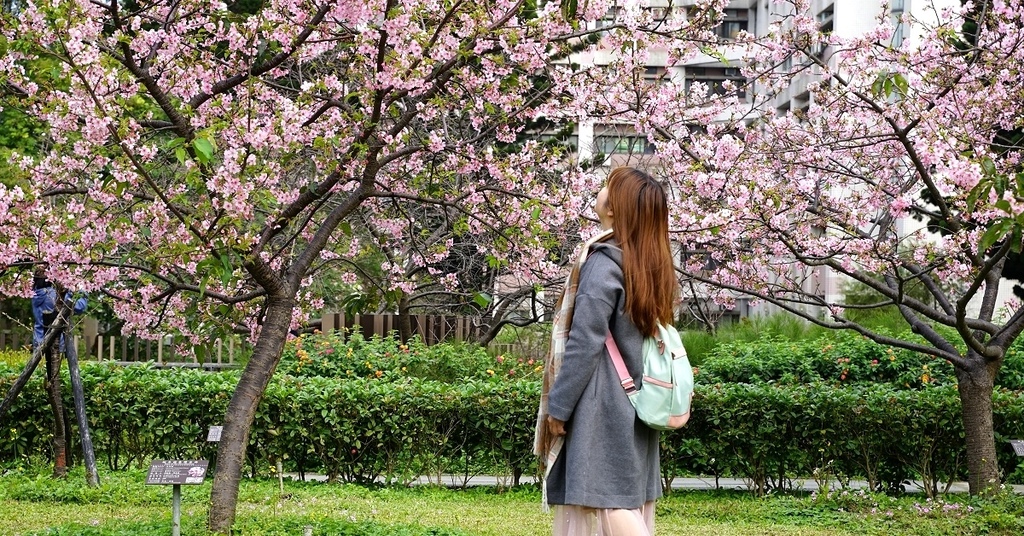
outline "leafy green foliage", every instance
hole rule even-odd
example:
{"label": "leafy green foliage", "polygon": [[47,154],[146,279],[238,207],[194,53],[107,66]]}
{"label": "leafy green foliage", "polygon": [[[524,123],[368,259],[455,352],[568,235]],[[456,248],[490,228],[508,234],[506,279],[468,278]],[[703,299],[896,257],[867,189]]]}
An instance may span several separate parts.
{"label": "leafy green foliage", "polygon": [[872,85],[872,94],[877,98],[887,99],[890,98],[905,98],[907,95],[909,83],[905,76],[899,73],[881,72],[877,76]]}
{"label": "leafy green foliage", "polygon": [[[792,478],[821,475],[841,481],[863,477],[877,490],[899,490],[908,478],[935,483],[963,477],[963,429],[958,415],[959,401],[955,386],[945,385],[916,390],[866,383],[844,385],[835,381],[787,385],[768,383],[699,383],[692,418],[686,430],[662,435],[664,479],[693,474],[747,477],[762,491],[786,487]],[[287,471],[320,472],[342,481],[406,483],[417,475],[464,474],[497,474],[513,478],[536,472],[532,446],[539,382],[528,380],[469,379],[446,382],[399,376],[330,378],[283,375],[272,381],[256,415],[249,448],[251,470],[264,473],[280,459]],[[213,445],[204,441],[207,427],[219,423],[238,372],[211,373],[87,364],[82,373],[98,456],[111,467],[141,467],[152,458],[214,458]],[[11,423],[0,428],[0,462],[12,466],[48,452],[50,417],[38,374],[13,407]],[[1024,437],[1024,399],[1003,388],[993,398],[1000,466],[1012,482],[1018,480],[1017,459],[1005,440]],[[0,391],[8,388],[18,371],[8,368],[0,370]]]}
{"label": "leafy green foliage", "polygon": [[[721,344],[704,362],[700,368],[698,381],[709,384],[734,382],[745,383],[778,383],[790,385],[813,382],[827,382],[835,385],[885,383],[901,388],[917,389],[939,386],[954,386],[957,382],[952,365],[947,361],[907,350],[895,349],[875,343],[857,334],[849,332],[832,332],[815,339],[793,341],[767,336],[755,342]],[[997,385],[1010,390],[1024,390],[1024,342],[1017,342],[1008,349],[1004,362],[996,381]],[[896,336],[912,340],[913,334],[903,333]]]}
{"label": "leafy green foliage", "polygon": [[[255,472],[282,459],[291,470],[320,472],[348,481],[367,482],[379,479],[402,483],[420,474],[460,473],[520,475],[531,471],[535,464],[531,450],[539,383],[528,380],[464,379],[454,384],[416,378],[374,377],[330,378],[281,376],[271,383],[258,410],[250,440],[250,462]],[[194,370],[173,370],[88,364],[82,370],[92,433],[99,459],[114,469],[142,466],[153,458],[189,459],[214,457],[215,445],[204,440],[209,426],[220,424],[239,372],[207,373]],[[48,451],[50,417],[40,375],[35,375],[10,411],[11,426],[0,428],[0,461],[15,464]],[[6,390],[18,374],[15,369],[0,369],[0,390]]]}
{"label": "leafy green foliage", "polygon": [[[688,474],[747,477],[760,492],[787,487],[796,476],[843,482],[852,478],[866,479],[875,491],[899,491],[908,479],[922,480],[937,493],[939,481],[963,478],[963,435],[955,377],[948,362],[876,344],[850,332],[830,332],[818,338],[793,340],[768,334],[752,342],[721,342],[698,369],[694,416],[685,430],[662,435],[664,481]],[[279,371],[258,410],[250,439],[249,462],[253,474],[267,470],[279,459],[289,471],[326,473],[332,480],[405,483],[420,475],[463,474],[499,474],[513,478],[536,472],[532,443],[539,384],[539,363],[491,355],[478,346],[449,343],[428,347],[416,340],[404,345],[398,339],[334,333],[303,335],[288,343]],[[217,373],[85,363],[83,373],[94,440],[101,458],[111,469],[141,467],[152,458],[215,458],[215,445],[204,441],[208,426],[218,424],[239,376],[237,370]],[[12,408],[11,424],[0,428],[0,462],[12,469],[48,452],[50,417],[38,373]],[[1009,349],[994,402],[1000,465],[1010,481],[1024,481],[1024,472],[1005,440],[1024,436],[1024,344]],[[6,390],[21,367],[0,364],[0,390]],[[59,500],[81,500],[69,495]]]}
{"label": "leafy green foliage", "polygon": [[[843,304],[847,306],[843,314],[846,319],[872,330],[891,330],[895,326],[904,326],[908,324],[895,305],[878,306],[877,304],[890,302],[882,294],[862,283],[854,281],[843,282],[842,288],[844,296]],[[916,299],[923,303],[932,303],[933,297],[920,280],[911,278],[904,282],[901,291],[906,295]],[[914,249],[912,244],[908,249]]]}
{"label": "leafy green foliage", "polygon": [[304,377],[355,378],[415,378],[449,383],[469,379],[485,380],[502,378],[539,380],[542,370],[540,362],[533,359],[502,355],[492,356],[481,346],[467,343],[451,342],[427,346],[417,337],[404,344],[395,336],[365,338],[359,331],[349,333],[341,332],[305,334],[287,343],[278,370],[289,375]]}
{"label": "leafy green foliage", "polygon": [[[959,398],[952,386],[915,392],[880,384],[838,388],[824,384],[784,386],[761,384],[718,384],[698,389],[694,404],[703,411],[695,411],[685,434],[700,440],[673,445],[674,434],[666,437],[665,452],[689,459],[685,464],[700,473],[749,477],[758,491],[788,487],[793,476],[827,474],[833,481],[863,478],[877,491],[900,491],[908,479],[922,480],[928,485],[963,478],[963,428],[958,416]],[[996,397],[997,431],[1019,435],[1018,424],[1003,416],[1015,415],[1021,403],[1015,395],[1001,391]],[[1016,461],[1007,445],[1006,452],[1001,452],[1004,467],[1015,467]]]}
{"label": "leafy green foliage", "polygon": [[[20,155],[35,154],[45,142],[43,134],[46,128],[37,120],[24,111],[35,103],[31,97],[21,89],[3,83],[5,76],[0,76],[0,183],[10,187],[23,184],[28,180],[24,172],[10,163],[12,155],[16,153]],[[41,86],[63,86],[67,83],[62,78],[56,60],[43,58],[25,62],[22,66],[33,81]],[[0,37],[0,54],[6,55],[18,49],[18,45]],[[0,12],[0,21],[6,19],[10,14]]]}
{"label": "leafy green foliage", "polygon": [[776,314],[776,315],[745,318],[736,323],[721,326],[713,334],[703,330],[681,329],[681,337],[691,363],[698,366],[718,347],[725,344],[751,342],[761,340],[766,337],[778,337],[782,339],[795,341],[816,338],[826,332],[824,328],[812,325],[790,314]]}
{"label": "leafy green foliage", "polygon": [[24,366],[31,356],[31,353],[27,350],[0,350],[0,364],[2,364],[13,368]]}
{"label": "leafy green foliage", "polygon": [[23,113],[16,109],[7,108],[0,110],[0,148],[16,150],[20,153],[32,153],[39,143],[40,133],[42,129]]}

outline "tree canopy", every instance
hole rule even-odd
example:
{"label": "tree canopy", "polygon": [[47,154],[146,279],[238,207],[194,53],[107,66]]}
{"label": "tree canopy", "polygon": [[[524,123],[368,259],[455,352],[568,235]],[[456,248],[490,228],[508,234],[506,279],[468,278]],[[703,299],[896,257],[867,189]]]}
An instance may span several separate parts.
{"label": "tree canopy", "polygon": [[[671,226],[684,250],[705,251],[680,266],[685,276],[724,303],[746,294],[830,327],[858,330],[875,340],[940,356],[958,367],[973,491],[996,482],[990,394],[1005,348],[1024,330],[1024,310],[1013,300],[1001,311],[998,287],[1009,258],[1020,253],[1024,189],[1014,131],[1021,128],[1022,11],[1018,1],[994,0],[929,12],[926,19],[905,21],[915,37],[895,46],[889,12],[880,8],[878,26],[861,35],[837,35],[819,26],[807,0],[772,3],[779,14],[760,35],[717,36],[726,0],[701,0],[657,18],[643,1],[609,10],[613,2],[271,0],[226,4],[195,0],[170,3],[54,0],[27,4],[5,20],[0,39],[4,113],[21,113],[35,143],[14,147],[0,184],[0,266],[49,264],[49,276],[65,286],[104,295],[128,330],[154,337],[173,329],[198,340],[226,327],[244,326],[257,344],[226,414],[212,499],[211,529],[230,529],[249,426],[290,331],[322,306],[326,285],[314,284],[322,269],[366,262],[368,241],[381,266],[375,279],[384,292],[412,293],[426,283],[452,290],[479,286],[481,259],[527,288],[557,277],[565,257],[559,248],[589,231],[581,221],[602,178],[562,145],[531,140],[526,129],[603,122],[627,127],[657,147],[653,168],[675,196]],[[842,301],[822,288],[821,267],[875,289],[928,343],[897,339],[849,321]],[[744,80],[715,86],[670,75],[650,79],[647,66],[727,61],[722,50],[741,51]],[[776,96],[798,84],[814,96],[803,109],[775,110]],[[26,296],[29,273],[9,269],[0,276],[3,294]],[[942,233],[904,227],[912,214],[929,219]],[[928,289],[927,303],[908,287]]]}

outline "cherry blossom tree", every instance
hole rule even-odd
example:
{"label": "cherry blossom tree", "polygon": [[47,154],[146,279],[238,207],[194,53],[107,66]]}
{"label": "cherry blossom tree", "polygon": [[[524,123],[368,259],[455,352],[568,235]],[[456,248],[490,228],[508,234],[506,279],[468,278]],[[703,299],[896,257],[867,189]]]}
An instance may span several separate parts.
{"label": "cherry blossom tree", "polygon": [[[333,269],[359,254],[359,237],[351,231],[355,217],[365,218],[392,245],[431,228],[386,213],[397,201],[407,214],[443,214],[477,254],[519,274],[526,285],[558,269],[551,250],[552,230],[574,229],[599,179],[568,164],[561,151],[533,140],[506,152],[494,147],[513,142],[525,125],[545,115],[568,120],[569,100],[592,93],[602,77],[563,59],[590,44],[591,22],[605,13],[611,2],[588,2],[583,6],[510,0],[364,1],[269,0],[257,5],[199,0],[163,1],[58,0],[24,3],[2,26],[0,70],[8,104],[22,109],[42,132],[35,154],[14,153],[14,170],[0,181],[0,266],[29,260],[50,263],[49,278],[69,287],[105,297],[127,331],[154,338],[173,330],[196,343],[240,324],[256,343],[225,415],[211,499],[209,528],[220,533],[231,529],[250,426],[289,333],[323,303],[314,283],[320,270]],[[419,265],[441,266],[452,250],[445,239],[422,249],[408,248],[386,268],[396,289],[411,283],[405,275]],[[27,280],[8,270],[0,281],[4,294],[26,296]],[[617,30],[635,32],[651,19],[638,15]],[[38,77],[32,66],[43,60],[54,66]],[[680,22],[664,32],[686,33],[689,23]],[[450,274],[430,273],[441,282]]]}
{"label": "cherry blossom tree", "polygon": [[[527,75],[547,67],[549,36],[572,33],[555,9],[540,12],[521,2],[267,2],[254,15],[237,14],[216,3],[202,1],[121,3],[76,1],[28,3],[4,32],[6,84],[19,89],[20,105],[47,127],[40,157],[15,156],[24,178],[0,184],[1,263],[9,265],[27,257],[51,264],[51,277],[72,288],[108,295],[126,330],[154,337],[171,328],[199,341],[225,322],[249,326],[256,347],[227,409],[212,494],[210,528],[223,533],[231,527],[250,425],[289,331],[321,303],[309,289],[316,268],[358,246],[337,229],[359,209],[372,209],[384,199],[407,198],[456,212],[468,236],[513,223],[516,237],[502,248],[480,244],[481,252],[501,259],[510,253],[539,267],[548,262],[542,238],[546,227],[556,227],[573,216],[552,211],[535,220],[500,210],[527,198],[556,199],[592,188],[569,173],[557,185],[537,178],[564,160],[539,144],[529,144],[514,155],[501,155],[475,142],[479,139],[509,139],[551,94],[534,86]],[[54,58],[58,75],[43,83],[25,68],[39,57]],[[425,188],[437,166],[463,177],[457,188]],[[475,130],[470,140],[445,130],[445,121],[468,122]],[[26,295],[25,281],[9,277],[7,293]]]}
{"label": "cherry blossom tree", "polygon": [[[856,330],[877,341],[933,354],[955,364],[960,382],[972,492],[998,483],[990,396],[1005,350],[1024,328],[1019,302],[997,311],[998,284],[1009,256],[1020,251],[1021,191],[1017,150],[996,144],[999,133],[1020,128],[1021,12],[1016,2],[992,1],[969,13],[979,23],[972,39],[963,38],[964,11],[939,13],[916,46],[888,47],[891,28],[884,17],[875,31],[852,39],[820,34],[804,0],[762,40],[743,35],[729,46],[747,46],[745,74],[760,89],[751,101],[680,83],[644,80],[647,64],[682,65],[701,54],[715,56],[713,24],[727,1],[709,0],[655,21],[643,2],[627,3],[611,25],[593,28],[613,2],[419,1],[267,1],[254,14],[236,13],[222,4],[193,0],[170,2],[57,1],[26,5],[3,31],[0,71],[28,114],[45,126],[38,156],[14,155],[17,174],[0,179],[0,264],[27,259],[51,264],[51,278],[68,287],[107,295],[127,330],[156,337],[170,328],[199,341],[226,325],[246,325],[256,345],[227,410],[211,500],[210,529],[225,533],[232,526],[249,427],[290,331],[323,302],[313,283],[319,272],[359,256],[358,217],[388,254],[386,287],[412,291],[419,273],[439,282],[452,277],[439,266],[463,266],[429,221],[444,217],[481,257],[503,264],[529,284],[558,270],[550,242],[559,230],[576,225],[600,179],[566,163],[565,154],[535,141],[505,153],[494,146],[512,142],[528,122],[541,116],[566,123],[612,121],[630,126],[656,143],[660,170],[678,199],[673,225],[684,248],[708,250],[714,262],[697,258],[681,268],[724,301],[745,293],[830,327]],[[873,288],[898,308],[921,339],[901,339],[857,325],[845,317],[843,304],[814,286],[814,269],[822,266]],[[800,70],[817,70],[813,104],[800,114],[765,113],[773,95],[800,74],[781,69],[791,57]],[[932,220],[944,233],[902,233],[899,223],[915,213]],[[27,296],[27,280],[5,275],[4,293]],[[27,67],[42,57],[56,65],[49,77],[32,76]],[[929,304],[902,291],[914,281],[930,290]],[[578,48],[597,33],[601,43]]]}
{"label": "cherry blossom tree", "polygon": [[[971,493],[984,493],[998,487],[1000,480],[993,429],[992,394],[1006,350],[1024,329],[1019,285],[1013,297],[1006,282],[1020,258],[1024,225],[1024,183],[1019,136],[1007,135],[1022,126],[1024,50],[1024,10],[1018,1],[990,0],[929,12],[918,20],[904,17],[918,38],[892,46],[893,28],[883,5],[877,27],[862,35],[847,37],[821,33],[806,1],[784,2],[793,8],[758,39],[741,36],[740,43],[748,47],[743,73],[758,91],[747,107],[740,102],[698,134],[665,109],[632,108],[638,122],[646,122],[664,139],[659,146],[663,171],[681,195],[673,223],[685,248],[710,252],[707,256],[694,256],[682,267],[691,279],[704,284],[724,303],[744,294],[828,327],[854,330],[878,342],[943,358],[955,366],[961,403]],[[895,306],[912,329],[910,338],[868,328],[853,321],[842,295],[826,287],[825,270],[878,292],[878,303],[855,307]],[[808,108],[776,114],[773,98],[803,76],[813,97]],[[926,300],[908,291],[913,286],[928,290]]]}
{"label": "cherry blossom tree", "polygon": [[[541,240],[548,251],[545,263],[538,265],[523,261],[512,245],[519,241],[521,230],[535,226],[537,221],[548,219],[560,200],[541,201],[528,195],[512,198],[488,194],[478,209],[489,211],[488,221],[502,221],[503,225],[475,233],[466,232],[467,218],[461,212],[448,207],[425,203],[415,198],[383,198],[361,211],[352,228],[355,233],[362,228],[367,244],[374,244],[366,262],[351,261],[363,283],[358,302],[377,302],[382,310],[397,310],[399,332],[404,339],[412,335],[411,316],[415,314],[459,314],[476,318],[468,338],[485,345],[507,324],[524,325],[541,321],[554,292],[544,293],[563,283],[562,267],[579,242],[580,226],[567,222],[560,227],[547,229]],[[433,174],[432,186],[449,183],[457,190],[466,178],[438,172]],[[562,182],[561,172],[542,180],[555,183]],[[509,252],[504,255],[488,254],[487,249]],[[513,206],[495,206],[496,201]],[[379,265],[382,270],[370,272]]]}

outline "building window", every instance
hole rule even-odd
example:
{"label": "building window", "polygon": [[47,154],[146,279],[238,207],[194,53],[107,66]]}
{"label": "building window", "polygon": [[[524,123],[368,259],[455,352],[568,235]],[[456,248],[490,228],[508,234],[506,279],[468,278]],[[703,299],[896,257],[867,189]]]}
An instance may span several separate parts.
{"label": "building window", "polygon": [[595,137],[595,153],[606,154],[654,154],[654,145],[649,142],[645,136],[637,136],[601,135]]}
{"label": "building window", "polygon": [[745,9],[725,9],[721,16],[717,14],[709,14],[703,8],[691,7],[687,12],[688,19],[692,20],[698,17],[705,16],[713,17],[708,21],[714,25],[715,32],[720,38],[728,40],[735,39],[741,31],[749,31],[749,10]]}
{"label": "building window", "polygon": [[[834,29],[834,5],[829,5],[819,12],[816,18],[820,32],[823,38],[831,34]],[[821,60],[825,61],[825,54],[828,44],[823,39],[814,45],[811,52],[814,56]]]}
{"label": "building window", "polygon": [[573,134],[569,135],[550,133],[545,133],[536,136],[537,140],[542,144],[561,146],[567,147],[574,152],[578,150],[579,144],[579,138],[578,134]]}
{"label": "building window", "polygon": [[[693,83],[703,83],[707,85],[709,94],[725,96],[735,96],[741,99],[746,99],[746,81],[740,73],[739,68],[713,67],[686,67],[685,88],[688,93]],[[732,89],[727,89],[727,82],[731,82]]]}
{"label": "building window", "polygon": [[735,39],[741,31],[748,31],[748,10],[744,9],[726,9],[724,12],[724,18],[721,24],[717,28],[716,34],[723,39]]}
{"label": "building window", "polygon": [[819,26],[819,30],[825,33],[831,33],[834,28],[834,5],[830,5],[821,10],[816,17]]}
{"label": "building window", "polygon": [[644,9],[650,12],[654,22],[662,22],[669,17],[671,11],[671,7],[645,7]]}
{"label": "building window", "polygon": [[647,134],[640,134],[631,128],[619,125],[606,125],[602,127],[596,127],[595,132],[593,152],[607,155],[614,154],[655,154],[655,145],[648,141]]}
{"label": "building window", "polygon": [[665,67],[649,66],[644,68],[643,77],[644,81],[649,84],[666,85],[671,83],[671,76]]}
{"label": "building window", "polygon": [[706,249],[701,245],[697,245],[692,249],[680,249],[679,254],[680,265],[685,267],[689,265],[698,266],[700,271],[709,272],[716,270],[720,266],[720,262],[713,258],[710,250]]}
{"label": "building window", "polygon": [[809,108],[811,99],[811,96],[809,92],[805,92],[794,97],[790,104],[790,111],[801,120],[805,118]]}
{"label": "building window", "polygon": [[596,28],[601,28],[611,26],[615,24],[617,20],[619,13],[622,8],[614,6],[610,7],[603,17],[595,21]]}
{"label": "building window", "polygon": [[900,48],[905,38],[904,33],[906,29],[902,21],[902,17],[905,11],[905,2],[902,0],[893,0],[891,3],[890,14],[891,20],[894,27],[893,33],[890,44],[894,48]]}

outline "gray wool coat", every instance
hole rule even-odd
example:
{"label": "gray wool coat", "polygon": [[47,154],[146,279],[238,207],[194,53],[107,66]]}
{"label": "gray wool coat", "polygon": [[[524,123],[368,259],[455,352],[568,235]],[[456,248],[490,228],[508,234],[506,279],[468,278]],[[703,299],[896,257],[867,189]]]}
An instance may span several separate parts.
{"label": "gray wool coat", "polygon": [[627,368],[639,386],[643,370],[641,351],[643,336],[624,313],[624,281],[621,266],[621,250],[613,245],[598,243],[581,270],[572,323],[560,372],[549,394],[549,415],[567,422],[565,444],[547,479],[549,503],[575,505],[597,508],[617,508],[634,509],[661,496],[659,449],[659,432],[648,427],[639,420],[621,385],[605,345],[606,334],[611,330]]}

